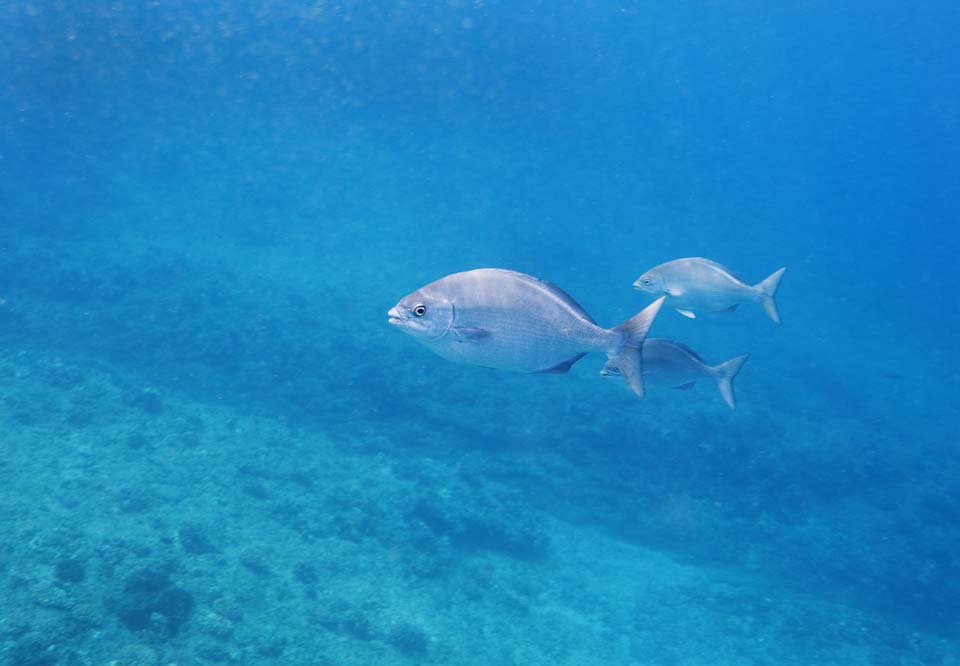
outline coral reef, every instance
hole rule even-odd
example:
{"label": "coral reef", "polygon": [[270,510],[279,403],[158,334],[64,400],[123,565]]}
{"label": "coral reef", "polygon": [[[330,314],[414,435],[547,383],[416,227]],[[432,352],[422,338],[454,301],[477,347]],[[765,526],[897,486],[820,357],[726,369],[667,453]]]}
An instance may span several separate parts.
{"label": "coral reef", "polygon": [[183,624],[191,617],[195,604],[193,596],[184,589],[173,584],[167,571],[157,568],[145,568],[134,571],[126,578],[121,592],[110,601],[111,608],[123,624],[131,630],[136,631],[147,629],[156,630],[175,637]]}
{"label": "coral reef", "polygon": [[[933,455],[947,425],[928,418],[905,433],[898,420],[820,411],[789,414],[745,400],[737,415],[693,409],[653,394],[643,406],[585,380],[559,385],[539,377],[495,377],[496,390],[476,390],[483,376],[430,363],[358,324],[337,296],[305,298],[293,287],[198,263],[187,254],[134,244],[110,250],[97,238],[17,237],[0,231],[6,303],[0,310],[0,439],[0,530],[0,663],[16,666],[146,666],[173,663],[347,664],[618,664],[813,663],[831,666],[889,663],[913,666],[960,665],[956,636],[958,561],[951,554],[958,537],[957,464],[950,455]],[[317,335],[331,309],[345,316]],[[389,356],[389,363],[368,361],[370,348]]]}

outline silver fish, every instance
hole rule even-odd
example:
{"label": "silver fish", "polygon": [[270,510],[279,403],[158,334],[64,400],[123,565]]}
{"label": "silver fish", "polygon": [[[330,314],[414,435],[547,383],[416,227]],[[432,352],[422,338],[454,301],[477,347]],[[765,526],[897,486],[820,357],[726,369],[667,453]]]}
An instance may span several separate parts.
{"label": "silver fish", "polygon": [[671,305],[686,317],[695,318],[697,310],[713,312],[734,310],[742,302],[756,302],[777,325],[781,323],[775,300],[775,295],[786,268],[781,268],[756,285],[746,284],[728,269],[720,264],[705,258],[695,257],[674,260],[660,265],[641,275],[633,284],[636,289],[658,295],[666,295]]}
{"label": "silver fish", "polygon": [[601,328],[574,299],[557,286],[522,273],[502,269],[484,268],[453,274],[425,286],[406,296],[388,312],[389,322],[420,341],[440,356],[456,362],[529,373],[563,373],[589,352],[605,353],[619,369],[634,392],[643,397],[641,346],[663,301],[662,297],[636,315],[612,329]]}
{"label": "silver fish", "polygon": [[[724,400],[731,409],[736,409],[733,381],[749,355],[738,356],[715,366],[710,366],[694,351],[682,343],[670,339],[648,338],[642,348],[644,385],[663,386],[684,390],[689,389],[700,379],[709,378],[715,382]],[[605,376],[617,376],[621,374],[613,361],[608,361],[600,373]]]}

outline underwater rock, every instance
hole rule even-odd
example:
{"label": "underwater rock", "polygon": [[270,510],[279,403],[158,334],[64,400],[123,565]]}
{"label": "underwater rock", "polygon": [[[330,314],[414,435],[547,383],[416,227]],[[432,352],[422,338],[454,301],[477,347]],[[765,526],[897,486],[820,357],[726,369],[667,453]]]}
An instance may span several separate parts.
{"label": "underwater rock", "polygon": [[57,580],[63,583],[78,583],[83,581],[85,577],[85,570],[82,563],[78,559],[72,558],[63,558],[57,561],[54,572]]}
{"label": "underwater rock", "polygon": [[256,499],[264,500],[269,498],[269,495],[266,489],[261,483],[255,482],[250,482],[243,485],[242,488],[243,492]]}
{"label": "underwater rock", "polygon": [[148,646],[136,644],[126,646],[119,651],[117,658],[109,662],[109,666],[156,666],[159,662],[158,656],[154,650]]}
{"label": "underwater rock", "polygon": [[128,488],[121,488],[117,500],[117,507],[122,513],[129,514],[136,514],[145,512],[154,506],[154,499],[142,489]]}
{"label": "underwater rock", "polygon": [[[286,642],[283,638],[274,636],[268,636],[261,639],[255,648],[258,655],[271,658],[281,657],[286,647]],[[324,660],[317,663],[324,664]]]}
{"label": "underwater rock", "polygon": [[400,652],[408,656],[421,656],[426,654],[429,643],[429,639],[425,633],[419,628],[409,623],[402,623],[397,625],[391,630],[387,636],[387,642],[389,643]]}
{"label": "underwater rock", "polygon": [[153,389],[146,389],[130,396],[127,401],[130,406],[139,408],[149,415],[157,415],[163,412],[164,406],[163,401],[159,394]]}
{"label": "underwater rock", "polygon": [[17,642],[7,654],[9,666],[54,666],[61,658],[54,638],[46,639],[37,633],[30,633]]}
{"label": "underwater rock", "polygon": [[317,585],[320,581],[320,577],[316,568],[313,564],[306,562],[300,562],[294,566],[294,577],[305,586],[310,587]]}
{"label": "underwater rock", "polygon": [[172,583],[166,571],[152,568],[137,570],[127,578],[122,592],[111,601],[111,609],[126,627],[132,631],[140,631],[158,623],[168,636],[175,636],[184,622],[191,616],[195,603],[193,597],[190,593]]}
{"label": "underwater rock", "polygon": [[230,653],[221,645],[208,642],[200,642],[196,648],[196,654],[203,659],[209,661],[217,663],[229,661],[231,657]]}
{"label": "underwater rock", "polygon": [[37,605],[44,608],[65,610],[70,608],[74,601],[63,588],[53,585],[48,582],[42,582],[34,586],[32,597],[33,602]]}
{"label": "underwater rock", "polygon": [[228,638],[233,631],[233,622],[229,619],[213,611],[209,611],[200,615],[197,620],[197,624],[201,631],[217,638]]}
{"label": "underwater rock", "polygon": [[344,600],[335,600],[330,604],[329,608],[319,616],[319,623],[325,628],[335,633],[347,635],[360,640],[367,641],[373,638],[373,633],[370,621],[362,611]]}
{"label": "underwater rock", "polygon": [[44,422],[44,413],[43,406],[38,403],[30,401],[27,397],[15,395],[5,395],[0,402],[13,421],[22,426],[33,426]]}
{"label": "underwater rock", "polygon": [[271,573],[268,555],[258,550],[252,549],[248,549],[241,553],[239,560],[243,566],[258,576],[266,576]]}
{"label": "underwater rock", "polygon": [[242,620],[244,612],[243,606],[239,600],[231,596],[222,596],[217,598],[211,603],[211,607],[214,612],[230,620],[235,623]]}
{"label": "underwater rock", "polygon": [[73,605],[69,610],[69,620],[72,627],[78,631],[102,626],[105,619],[103,614],[100,608],[89,603],[81,602]]}
{"label": "underwater rock", "polygon": [[494,506],[482,511],[433,498],[418,502],[410,516],[414,520],[420,520],[438,535],[448,538],[453,545],[469,550],[494,550],[518,559],[529,560],[540,559],[546,556],[549,544],[548,536],[538,524],[518,511],[509,510],[505,507]]}
{"label": "underwater rock", "polygon": [[209,535],[209,530],[203,525],[196,523],[187,523],[180,527],[178,534],[180,544],[186,552],[195,555],[203,555],[215,553],[219,551]]}
{"label": "underwater rock", "polygon": [[130,434],[126,439],[126,444],[130,449],[137,450],[149,448],[152,448],[150,440],[146,436],[138,432]]}

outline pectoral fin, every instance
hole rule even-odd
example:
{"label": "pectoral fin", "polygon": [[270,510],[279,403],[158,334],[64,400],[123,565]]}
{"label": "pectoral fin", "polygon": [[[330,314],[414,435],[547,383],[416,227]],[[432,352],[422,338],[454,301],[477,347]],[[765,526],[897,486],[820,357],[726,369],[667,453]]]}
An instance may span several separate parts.
{"label": "pectoral fin", "polygon": [[692,319],[696,319],[696,314],[690,310],[686,310],[677,308],[677,312],[684,316],[685,317]]}
{"label": "pectoral fin", "polygon": [[731,313],[735,312],[739,305],[740,304],[735,304],[731,306],[720,311],[726,313]]}
{"label": "pectoral fin", "polygon": [[472,342],[484,339],[491,335],[490,331],[481,328],[473,327],[456,327],[450,330],[456,335],[458,342]]}

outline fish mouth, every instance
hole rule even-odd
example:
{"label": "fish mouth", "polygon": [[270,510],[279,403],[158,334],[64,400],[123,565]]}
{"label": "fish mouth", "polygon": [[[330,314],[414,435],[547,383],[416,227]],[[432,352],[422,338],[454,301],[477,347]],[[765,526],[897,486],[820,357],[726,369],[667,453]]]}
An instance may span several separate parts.
{"label": "fish mouth", "polygon": [[392,325],[399,325],[403,322],[399,312],[395,306],[388,311],[388,323]]}

